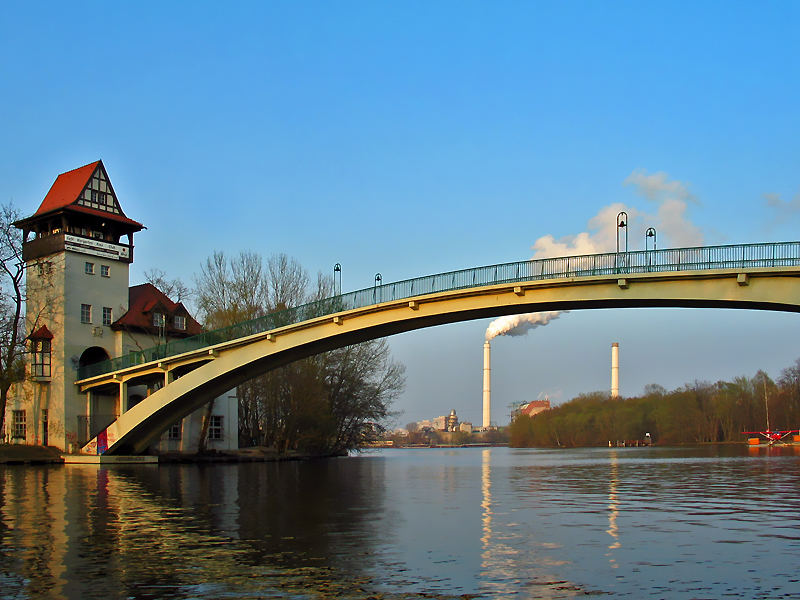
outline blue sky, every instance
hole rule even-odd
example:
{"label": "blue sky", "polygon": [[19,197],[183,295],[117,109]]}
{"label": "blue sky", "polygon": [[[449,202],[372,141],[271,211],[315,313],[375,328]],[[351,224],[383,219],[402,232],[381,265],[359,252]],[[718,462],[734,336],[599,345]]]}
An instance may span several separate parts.
{"label": "blue sky", "polygon": [[[102,158],[127,215],[148,226],[138,237],[131,284],[140,283],[144,271],[156,267],[189,282],[213,250],[290,253],[314,274],[342,263],[344,291],[370,286],[377,271],[387,282],[446,270],[530,258],[546,237],[569,246],[582,231],[601,248],[612,234],[617,203],[639,216],[631,228],[630,248],[642,247],[646,225],[658,226],[660,247],[676,245],[690,231],[707,244],[799,239],[800,203],[798,4],[793,2],[401,2],[62,3],[12,2],[4,4],[0,57],[0,196],[32,214],[59,173]],[[698,379],[712,381],[765,369],[774,376],[800,356],[798,316],[737,311],[630,310],[571,313],[520,338],[499,338],[494,344],[494,419],[503,422],[508,404],[547,394],[557,401],[609,386],[610,342],[621,342],[621,393],[633,395],[653,381],[670,388]],[[390,340],[396,358],[407,365],[408,389],[397,405],[400,423],[457,410],[462,419],[480,421],[481,347],[487,320],[400,335]]]}

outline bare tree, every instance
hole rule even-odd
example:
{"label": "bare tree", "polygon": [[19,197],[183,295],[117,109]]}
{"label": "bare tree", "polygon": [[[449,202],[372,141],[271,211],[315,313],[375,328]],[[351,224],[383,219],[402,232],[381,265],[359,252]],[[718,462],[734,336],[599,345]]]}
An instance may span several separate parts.
{"label": "bare tree", "polygon": [[[206,328],[214,329],[228,326],[266,314],[268,286],[264,261],[258,253],[243,251],[230,259],[222,251],[216,251],[202,266],[200,275],[195,277],[195,296],[199,317]],[[249,382],[237,388],[241,424],[250,432],[250,443],[257,437],[258,425],[262,420],[263,414],[257,387]],[[208,405],[200,435],[199,446],[200,451],[204,450],[207,437],[208,426],[214,403],[213,399]]]}
{"label": "bare tree", "polygon": [[267,262],[267,305],[270,310],[280,310],[304,303],[307,298],[307,289],[310,281],[306,272],[296,259],[290,257],[283,253],[270,256]]}
{"label": "bare tree", "polygon": [[[389,416],[389,405],[404,385],[403,367],[391,361],[386,341],[373,341],[307,358],[268,372],[237,387],[240,419],[240,439],[243,444],[273,446],[281,451],[296,450],[324,454],[341,452],[358,446],[381,430],[383,421]],[[310,289],[308,274],[298,261],[284,254],[275,254],[265,261],[257,254],[247,251],[231,259],[216,251],[204,264],[200,276],[195,278],[197,303],[205,326],[215,328],[272,313],[278,318],[281,310],[330,297],[333,283],[329,277],[318,275],[315,289]]]}
{"label": "bare tree", "polygon": [[201,274],[195,277],[195,295],[198,311],[198,316],[205,327],[213,329],[227,326],[265,314],[267,303],[267,282],[263,260],[256,252],[242,252],[230,260],[222,251],[216,251],[201,267]]}
{"label": "bare tree", "polygon": [[22,232],[12,224],[21,218],[18,209],[10,203],[0,207],[0,268],[3,276],[0,282],[0,431],[3,427],[9,391],[14,384],[23,380],[25,376],[24,348],[24,282],[25,264],[22,258]]}
{"label": "bare tree", "polygon": [[144,276],[147,283],[150,283],[172,300],[176,302],[183,302],[191,297],[191,289],[178,278],[169,279],[164,271],[158,268],[154,268],[144,272]]}

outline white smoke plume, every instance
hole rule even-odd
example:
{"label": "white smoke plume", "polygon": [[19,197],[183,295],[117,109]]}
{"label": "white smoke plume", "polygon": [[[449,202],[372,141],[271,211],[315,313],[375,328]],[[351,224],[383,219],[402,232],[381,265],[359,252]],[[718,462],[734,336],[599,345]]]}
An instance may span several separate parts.
{"label": "white smoke plume", "polygon": [[486,331],[485,338],[487,342],[500,335],[517,336],[521,336],[526,335],[528,331],[534,328],[545,325],[567,311],[546,311],[540,312],[504,316],[492,321]]}

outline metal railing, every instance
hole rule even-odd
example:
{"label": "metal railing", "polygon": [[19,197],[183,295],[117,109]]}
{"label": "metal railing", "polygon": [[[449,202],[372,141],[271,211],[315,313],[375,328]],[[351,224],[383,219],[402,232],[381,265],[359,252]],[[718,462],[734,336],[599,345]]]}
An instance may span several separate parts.
{"label": "metal railing", "polygon": [[429,294],[489,285],[537,280],[660,272],[751,268],[785,266],[800,266],[800,242],[782,242],[637,251],[536,259],[454,271],[379,285],[339,295],[269,314],[228,327],[212,331],[79,368],[78,373],[79,380],[176,355],[323,316],[379,303],[399,300]]}

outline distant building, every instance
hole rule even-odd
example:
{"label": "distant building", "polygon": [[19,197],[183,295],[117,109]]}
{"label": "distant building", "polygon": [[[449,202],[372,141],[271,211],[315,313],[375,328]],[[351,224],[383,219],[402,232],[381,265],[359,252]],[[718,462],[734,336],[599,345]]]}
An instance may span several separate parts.
{"label": "distant building", "polygon": [[447,417],[443,416],[438,416],[433,419],[433,429],[440,431],[445,431],[447,428]]}
{"label": "distant building", "polygon": [[455,409],[452,409],[450,415],[446,419],[446,423],[445,423],[447,431],[457,431],[458,425],[458,418]]}
{"label": "distant building", "polygon": [[519,414],[531,417],[542,412],[551,409],[550,401],[547,399],[545,400],[535,400],[521,406],[519,410]]}
{"label": "distant building", "polygon": [[[151,284],[129,287],[129,268],[133,260],[133,235],[144,227],[125,215],[101,160],[59,175],[34,215],[13,224],[22,231],[27,290],[26,319],[29,347],[25,381],[15,387],[7,404],[3,441],[21,444],[54,446],[64,451],[77,451],[123,413],[161,387],[176,373],[158,372],[123,380],[105,387],[82,392],[75,383],[79,369],[112,357],[152,349],[157,356],[157,348],[169,341],[197,334],[203,330],[180,302],[174,302]],[[238,448],[238,406],[234,391],[216,399],[209,417],[206,446],[211,449]],[[192,450],[197,447],[201,425],[207,414],[205,406],[171,427],[162,437],[158,450]]]}
{"label": "distant building", "polygon": [[460,422],[458,427],[458,431],[469,433],[472,433],[473,429],[472,423],[468,422]]}

